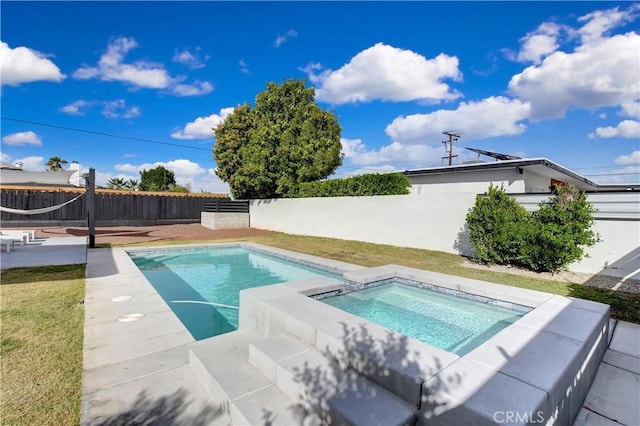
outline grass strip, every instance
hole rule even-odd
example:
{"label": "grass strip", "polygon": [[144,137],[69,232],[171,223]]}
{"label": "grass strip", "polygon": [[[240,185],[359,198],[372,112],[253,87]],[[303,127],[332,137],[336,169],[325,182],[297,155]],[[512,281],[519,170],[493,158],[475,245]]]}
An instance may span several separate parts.
{"label": "grass strip", "polygon": [[0,350],[0,370],[2,378],[0,416],[3,425],[70,425],[79,423],[82,373],[84,309],[83,305],[84,293],[85,265],[68,265],[43,267],[10,269],[2,272],[0,290],[0,324],[2,335]]}
{"label": "grass strip", "polygon": [[370,267],[388,264],[397,264],[446,274],[546,292],[560,295],[581,298],[611,305],[611,317],[635,323],[640,323],[640,295],[586,286],[581,284],[465,267],[461,265],[468,259],[458,255],[436,251],[400,247],[346,240],[340,240],[328,238],[299,236],[278,233],[253,237],[249,240],[258,243]]}

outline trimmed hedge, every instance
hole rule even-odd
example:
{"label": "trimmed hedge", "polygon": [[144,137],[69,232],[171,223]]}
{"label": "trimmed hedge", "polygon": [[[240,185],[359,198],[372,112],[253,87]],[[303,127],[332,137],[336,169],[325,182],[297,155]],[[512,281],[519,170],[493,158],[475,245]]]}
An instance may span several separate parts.
{"label": "trimmed hedge", "polygon": [[404,195],[409,194],[411,185],[407,177],[401,173],[390,173],[388,174],[368,174],[360,175],[349,178],[315,182],[301,183],[297,191],[290,195],[290,198],[355,196],[394,195]]}

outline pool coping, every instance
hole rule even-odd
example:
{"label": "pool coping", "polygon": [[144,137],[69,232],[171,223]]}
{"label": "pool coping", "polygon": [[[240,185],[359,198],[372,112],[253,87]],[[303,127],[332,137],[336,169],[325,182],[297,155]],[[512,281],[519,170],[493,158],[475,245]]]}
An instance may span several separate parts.
{"label": "pool coping", "polygon": [[[123,376],[137,369],[140,380],[182,368],[188,363],[186,354],[195,341],[185,337],[180,322],[143,276],[128,255],[129,251],[169,250],[217,246],[244,246],[319,266],[342,269],[353,282],[372,280],[392,274],[417,281],[431,279],[446,288],[480,291],[489,296],[504,291],[511,301],[533,303],[540,311],[521,323],[521,319],[486,342],[491,342],[490,349],[474,350],[461,358],[417,341],[408,344],[443,361],[447,373],[463,375],[477,385],[456,391],[437,389],[446,410],[436,415],[445,423],[448,415],[455,413],[456,418],[487,419],[487,401],[483,399],[481,389],[510,389],[514,398],[525,389],[539,397],[535,405],[552,412],[553,404],[563,402],[562,395],[543,388],[539,383],[527,383],[527,376],[509,369],[509,362],[505,356],[516,357],[536,335],[543,333],[547,338],[565,345],[589,349],[595,362],[580,368],[583,379],[592,376],[602,355],[601,342],[608,331],[608,308],[606,304],[606,323],[601,331],[575,336],[576,314],[585,314],[592,318],[604,316],[601,304],[485,282],[444,275],[397,265],[368,268],[253,243],[236,243],[180,245],[113,249],[99,249],[112,255],[111,265],[98,265],[94,255],[99,252],[90,251],[87,273],[87,298],[99,304],[88,303],[85,330],[85,361],[87,352],[96,348],[88,329],[101,324],[91,321],[102,312],[88,306],[123,307],[127,304],[107,304],[111,297],[125,287],[139,292],[140,297],[152,302],[148,318],[157,315],[167,327],[156,327],[163,331],[152,339],[166,340],[166,344],[154,347],[139,346],[138,350],[109,359],[109,350],[102,363],[87,363],[83,372],[83,404],[81,424],[90,424],[100,413],[100,396],[95,383],[89,383],[98,376],[104,376],[104,369],[113,373],[100,384],[113,391],[137,380]],[[336,317],[335,311],[324,311],[333,317],[325,324],[304,324],[309,318],[308,304],[302,300],[332,308],[307,296],[337,288],[334,280],[319,278],[250,289],[241,291],[240,330],[259,329],[264,336],[285,331],[297,336],[301,334],[320,349],[338,345],[344,324],[363,325],[377,336],[388,336],[388,330],[356,317]],[[426,406],[434,384],[442,383],[443,376],[421,377],[419,405]],[[282,308],[289,318],[294,314],[289,305],[277,305],[293,298],[302,323],[294,320],[288,327],[283,324]],[[147,328],[129,334],[129,340],[148,339]],[[190,389],[196,405],[206,404],[206,398],[196,389]],[[254,301],[261,306],[260,319],[247,315]],[[565,416],[561,424],[569,424],[568,410],[558,409],[556,416]],[[586,381],[581,379],[576,393],[583,394]],[[422,410],[422,421],[437,413]],[[322,317],[322,310],[317,305],[310,309]],[[175,357],[172,362],[160,361],[164,355]],[[115,309],[109,320],[125,311]],[[113,288],[113,276],[118,276],[117,288]],[[570,377],[560,377],[562,383],[567,383]],[[161,364],[160,372],[151,372]],[[519,338],[523,332],[529,340]],[[265,330],[265,321],[270,322]],[[111,391],[109,398],[115,397]]]}
{"label": "pool coping", "polygon": [[[414,339],[406,338],[404,344],[419,356],[411,360],[412,368],[418,367],[420,373],[409,373],[400,365],[385,365],[390,370],[384,378],[371,377],[374,381],[420,409],[419,423],[428,423],[436,417],[445,424],[470,423],[497,423],[494,415],[507,407],[535,423],[541,415],[545,420],[568,425],[576,418],[596,373],[607,346],[607,336],[609,332],[609,306],[600,303],[441,274],[397,265],[386,265],[344,273],[345,278],[353,284],[361,286],[394,278],[422,281],[448,289],[502,300],[532,307],[531,311],[465,355],[460,357]],[[397,333],[308,297],[296,297],[336,291],[336,284],[316,278],[312,284],[302,281],[241,291],[240,329],[256,331],[267,336],[287,333],[323,351],[341,352],[346,347],[340,340],[348,337],[347,328],[366,330],[366,335],[381,339]],[[464,388],[442,388],[453,377],[467,377]],[[558,365],[554,357],[565,360],[566,364]]]}

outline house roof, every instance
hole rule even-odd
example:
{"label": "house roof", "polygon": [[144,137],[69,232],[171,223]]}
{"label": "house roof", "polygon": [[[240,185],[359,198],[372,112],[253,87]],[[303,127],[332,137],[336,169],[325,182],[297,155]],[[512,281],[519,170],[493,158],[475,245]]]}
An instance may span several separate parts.
{"label": "house roof", "polygon": [[70,182],[70,176],[79,171],[76,170],[67,170],[51,172],[43,171],[26,171],[21,169],[9,168],[2,168],[0,171],[0,184],[33,184],[51,186],[73,186]]}
{"label": "house roof", "polygon": [[594,191],[601,190],[640,190],[640,183],[636,184],[599,184],[546,158],[527,158],[481,163],[466,164],[447,166],[442,166],[419,169],[407,170],[403,173],[409,177],[436,174],[463,173],[489,170],[504,169],[515,169],[530,170],[535,173],[557,180],[573,184],[581,189]]}

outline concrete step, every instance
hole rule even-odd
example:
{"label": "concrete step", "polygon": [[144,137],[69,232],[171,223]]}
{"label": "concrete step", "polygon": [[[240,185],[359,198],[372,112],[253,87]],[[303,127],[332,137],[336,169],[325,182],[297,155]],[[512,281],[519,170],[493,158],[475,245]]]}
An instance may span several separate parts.
{"label": "concrete step", "polygon": [[273,382],[276,383],[276,378],[277,364],[296,355],[314,350],[313,347],[292,336],[281,335],[252,342],[249,346],[249,362],[258,369]]}
{"label": "concrete step", "polygon": [[233,332],[197,342],[189,352],[189,365],[200,382],[213,398],[216,404],[224,407],[225,411],[235,425],[249,425],[260,424],[283,425],[301,424],[301,422],[294,409],[294,402],[274,386],[273,382],[248,362],[250,343],[264,338],[260,335],[249,332]]}
{"label": "concrete step", "polygon": [[413,423],[415,411],[411,406],[392,394],[351,370],[341,368],[315,349],[294,337],[279,336],[254,342],[250,346],[250,361],[268,376],[272,377],[278,389],[298,406],[298,413],[310,413],[304,418],[312,423],[333,424],[374,425],[400,425]]}

